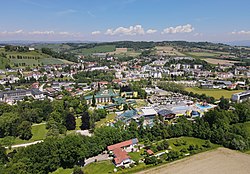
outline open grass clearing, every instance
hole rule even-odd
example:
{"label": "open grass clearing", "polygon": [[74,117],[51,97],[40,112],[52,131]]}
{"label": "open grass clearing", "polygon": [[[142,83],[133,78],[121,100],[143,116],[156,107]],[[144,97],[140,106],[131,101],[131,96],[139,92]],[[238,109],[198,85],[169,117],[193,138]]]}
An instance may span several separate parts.
{"label": "open grass clearing", "polygon": [[113,163],[112,162],[108,160],[109,161],[104,161],[96,162],[89,164],[83,168],[84,173],[87,174],[104,174],[113,173],[115,167]]}
{"label": "open grass clearing", "polygon": [[108,113],[106,117],[106,118],[101,119],[100,121],[96,122],[96,126],[97,128],[103,126],[104,126],[110,121],[114,120],[116,116],[117,115],[113,112],[109,113]]}
{"label": "open grass clearing", "polygon": [[196,87],[192,87],[194,88],[185,88],[186,91],[195,93],[200,94],[206,94],[208,96],[214,97],[216,99],[220,99],[223,95],[226,98],[230,99],[232,95],[233,94],[245,91],[243,90],[231,90],[233,91],[222,89],[203,89]]}
{"label": "open grass clearing", "polygon": [[14,142],[14,144],[19,144],[32,142],[45,139],[46,137],[46,135],[48,131],[46,128],[46,124],[38,124],[33,126],[32,127],[32,133],[33,135],[31,139],[29,140],[21,140],[20,138],[16,138]]}
{"label": "open grass clearing", "polygon": [[72,174],[73,170],[74,169],[66,169],[60,168],[55,171],[49,174]]}
{"label": "open grass clearing", "polygon": [[0,138],[0,143],[3,142],[1,143],[7,146],[6,144],[13,145],[21,144],[26,143],[34,142],[40,140],[42,140],[46,138],[46,135],[48,131],[46,128],[46,124],[42,123],[40,124],[36,124],[32,126],[31,130],[33,135],[31,139],[27,140],[23,140],[19,138],[11,137]]}

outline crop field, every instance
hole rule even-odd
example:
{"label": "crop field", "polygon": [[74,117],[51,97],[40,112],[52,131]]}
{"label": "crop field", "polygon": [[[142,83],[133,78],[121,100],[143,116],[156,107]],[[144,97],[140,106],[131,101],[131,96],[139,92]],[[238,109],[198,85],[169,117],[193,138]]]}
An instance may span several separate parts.
{"label": "crop field", "polygon": [[197,57],[204,58],[210,58],[208,57],[214,58],[219,57],[221,55],[227,55],[230,53],[226,52],[220,52],[212,51],[214,52],[209,52],[203,51],[205,52],[185,52],[186,55]]}
{"label": "crop field", "polygon": [[242,174],[248,174],[250,170],[250,166],[249,163],[250,159],[250,155],[224,148],[219,148],[217,149],[205,152],[186,158],[167,164],[146,170],[138,173],[139,174],[152,174],[150,173],[164,174],[168,173],[169,174],[190,174],[197,173],[201,174],[220,173],[233,174],[237,173]]}
{"label": "crop field", "polygon": [[[41,64],[47,65],[52,64],[64,64],[65,63],[64,60],[53,58],[46,58],[38,60],[42,63]],[[68,60],[67,62],[69,62]]]}
{"label": "crop field", "polygon": [[239,93],[239,92],[243,92],[245,90],[233,90],[231,91],[223,89],[203,89],[195,87],[193,88],[185,88],[186,91],[195,93],[200,94],[206,94],[208,96],[214,97],[215,99],[219,99],[223,96],[228,99],[231,98],[232,94]]}
{"label": "crop field", "polygon": [[177,51],[177,50],[170,46],[157,46],[156,49],[157,51],[155,52],[159,55],[162,54],[160,55],[171,56],[185,56],[185,55]]}
{"label": "crop field", "polygon": [[112,52],[116,50],[115,45],[102,45],[100,46],[96,46],[92,48],[86,48],[74,50],[73,52],[75,52],[79,54],[88,55],[90,55],[94,53],[103,53]]}
{"label": "crop field", "polygon": [[215,65],[219,64],[230,65],[234,65],[234,63],[240,63],[237,61],[225,60],[219,59],[207,58],[205,59],[201,59],[211,64],[215,64]]}

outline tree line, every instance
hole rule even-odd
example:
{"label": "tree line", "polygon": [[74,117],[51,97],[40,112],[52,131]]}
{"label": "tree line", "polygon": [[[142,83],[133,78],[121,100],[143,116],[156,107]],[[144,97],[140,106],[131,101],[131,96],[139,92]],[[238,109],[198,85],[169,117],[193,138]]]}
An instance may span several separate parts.
{"label": "tree line", "polygon": [[164,90],[173,92],[177,93],[181,93],[181,94],[189,96],[195,98],[205,101],[209,103],[214,103],[216,101],[214,97],[208,96],[205,94],[199,94],[191,92],[189,92],[185,90],[183,85],[172,82],[159,82],[158,81],[157,86],[160,88]]}

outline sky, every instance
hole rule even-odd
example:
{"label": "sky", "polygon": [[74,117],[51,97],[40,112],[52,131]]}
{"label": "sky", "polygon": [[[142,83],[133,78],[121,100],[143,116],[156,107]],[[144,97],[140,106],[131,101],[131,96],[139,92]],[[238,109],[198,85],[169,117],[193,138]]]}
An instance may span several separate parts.
{"label": "sky", "polygon": [[22,40],[43,41],[115,41],[119,40],[150,41],[175,40],[200,41],[225,42],[246,40],[250,40],[250,0],[1,0],[0,13],[0,41]]}

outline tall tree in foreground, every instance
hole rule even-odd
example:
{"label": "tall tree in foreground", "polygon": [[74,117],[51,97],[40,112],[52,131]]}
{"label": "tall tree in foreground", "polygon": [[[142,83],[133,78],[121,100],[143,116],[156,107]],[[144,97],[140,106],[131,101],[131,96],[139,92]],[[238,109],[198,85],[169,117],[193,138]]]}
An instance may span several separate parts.
{"label": "tall tree in foreground", "polygon": [[76,126],[76,120],[74,115],[72,114],[74,113],[68,113],[66,117],[66,126],[67,130],[75,130]]}
{"label": "tall tree in foreground", "polygon": [[86,111],[84,112],[83,112],[81,120],[82,122],[82,124],[80,128],[82,129],[80,130],[85,130],[90,129],[90,116],[88,112]]}
{"label": "tall tree in foreground", "polygon": [[93,93],[92,100],[92,104],[91,104],[94,108],[96,106],[96,102],[95,95]]}
{"label": "tall tree in foreground", "polygon": [[23,121],[18,127],[18,134],[20,138],[20,139],[29,140],[32,136],[31,127],[31,123],[27,121]]}
{"label": "tall tree in foreground", "polygon": [[228,110],[230,106],[229,101],[229,100],[224,98],[224,97],[223,95],[220,99],[219,107],[222,109],[227,110]]}

